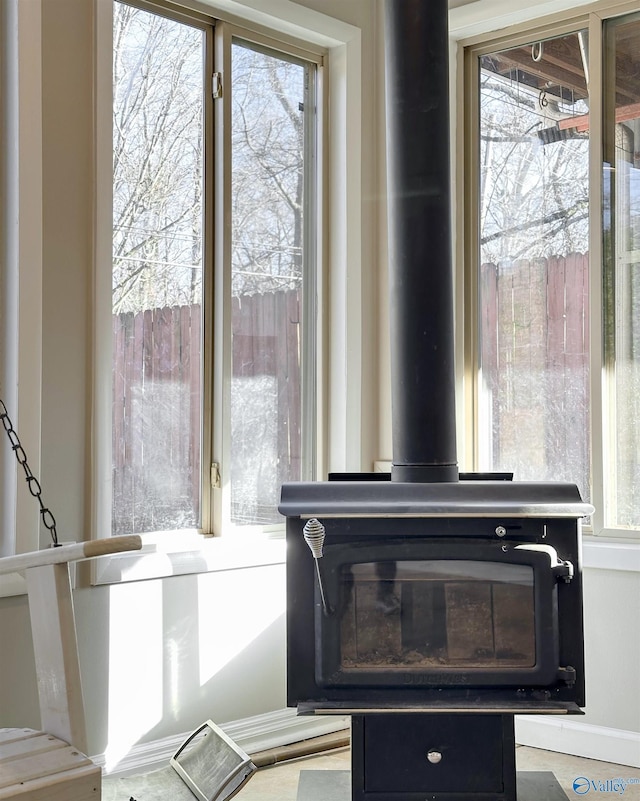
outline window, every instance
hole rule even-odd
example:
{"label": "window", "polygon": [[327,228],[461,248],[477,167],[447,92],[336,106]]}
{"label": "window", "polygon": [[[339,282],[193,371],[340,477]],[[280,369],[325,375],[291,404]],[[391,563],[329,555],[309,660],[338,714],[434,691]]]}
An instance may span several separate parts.
{"label": "window", "polygon": [[[605,21],[603,41],[593,35],[598,23],[590,18],[465,48],[466,98],[467,185],[476,187],[466,198],[466,302],[469,309],[466,356],[472,374],[469,463],[477,470],[513,471],[516,480],[571,480],[596,507],[592,531],[623,535],[640,527],[638,488],[640,450],[638,421],[640,285],[637,280],[638,184],[636,175],[639,91],[631,77],[638,68],[639,15]],[[604,238],[594,246],[594,235],[600,230]],[[602,62],[603,76],[593,71]]]}
{"label": "window", "polygon": [[313,195],[312,159],[305,158],[305,139],[314,134],[306,127],[305,110],[313,107],[313,71],[308,63],[282,57],[236,39],[231,42],[232,75],[232,165],[231,186],[232,220],[231,267],[232,329],[230,509],[232,524],[274,524],[280,521],[277,505],[281,483],[309,477],[310,454],[303,454],[301,415],[303,385],[300,356],[304,335],[304,273]]}
{"label": "window", "polygon": [[316,91],[319,54],[307,53],[196,14],[115,1],[113,16],[113,233],[112,278],[113,403],[112,412],[112,533],[193,530],[215,534],[232,526],[250,527],[280,524],[277,505],[281,482],[313,477],[314,443],[313,369],[316,318],[313,305],[315,273]]}
{"label": "window", "polygon": [[203,302],[205,198],[204,194],[205,136],[204,126],[205,34],[202,29],[118,2],[114,3],[113,118],[113,468],[112,530],[114,534],[203,527],[201,465],[203,453]]}
{"label": "window", "polygon": [[[588,264],[588,133],[573,123],[588,111],[588,92],[580,48],[586,46],[586,31],[485,55],[480,60],[480,251],[479,306],[482,310],[480,322],[479,448],[478,457],[480,470],[511,470],[524,480],[574,479],[587,499],[590,491],[588,439],[581,435],[589,426]],[[571,62],[572,73],[554,74],[558,52]]]}

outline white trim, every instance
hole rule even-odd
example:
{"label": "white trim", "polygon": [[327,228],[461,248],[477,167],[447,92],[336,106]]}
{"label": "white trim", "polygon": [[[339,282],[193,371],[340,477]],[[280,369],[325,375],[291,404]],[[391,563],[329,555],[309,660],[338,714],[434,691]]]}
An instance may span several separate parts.
{"label": "white trim", "polygon": [[456,40],[490,33],[510,27],[533,22],[537,25],[546,25],[561,19],[568,20],[573,16],[591,13],[602,13],[608,16],[617,16],[637,9],[637,5],[634,1],[602,0],[590,3],[583,0],[477,0],[455,8],[450,8],[449,23],[450,35]]}
{"label": "white trim", "polygon": [[360,470],[362,446],[361,416],[362,404],[362,219],[362,160],[352,155],[361,152],[362,116],[362,44],[359,30],[343,47],[334,48],[329,55],[329,119],[330,129],[329,176],[330,194],[329,217],[330,243],[329,317],[327,321],[330,373],[329,380],[330,394],[328,400],[329,418],[327,466],[330,471]]}
{"label": "white trim", "polygon": [[587,4],[578,0],[546,0],[537,2],[529,0],[478,0],[478,2],[450,10],[449,31],[456,40],[493,32],[518,24],[566,12],[568,17],[573,9],[583,9]]}
{"label": "white trim", "polygon": [[[107,536],[111,531],[112,465],[112,273],[112,229],[113,209],[111,188],[113,181],[113,79],[112,52],[113,30],[113,2],[94,1],[94,172],[95,186],[93,216],[93,249],[92,299],[93,337],[92,362],[91,493],[90,497],[91,537],[97,539]],[[91,570],[92,577],[96,567],[92,563]]]}
{"label": "white trim", "polygon": [[640,572],[640,544],[629,542],[619,542],[603,541],[592,537],[583,539],[583,568]]}
{"label": "white trim", "polygon": [[232,537],[205,538],[198,534],[164,532],[160,535],[142,535],[143,547],[141,551],[119,554],[94,560],[95,567],[94,584],[100,584],[161,578],[169,576],[243,569],[262,566],[284,564],[286,557],[284,538],[270,539],[263,535],[238,534]]}
{"label": "white trim", "polygon": [[640,768],[640,733],[583,723],[578,721],[538,716],[516,716],[515,721],[516,744],[622,765]]}
{"label": "white trim", "polygon": [[225,724],[222,728],[242,748],[249,753],[255,753],[347,729],[350,727],[350,717],[323,716],[319,717],[297,716],[295,709],[285,709],[280,710]]}
{"label": "white trim", "polygon": [[[251,754],[350,728],[350,718],[334,717],[297,717],[295,709],[283,709],[219,725],[222,730],[244,751]],[[190,731],[134,746],[118,764],[105,775],[116,777],[154,770],[168,765],[170,759],[189,735]],[[106,762],[104,753],[93,757],[93,761],[104,768]]]}
{"label": "white trim", "polygon": [[[41,3],[26,3],[10,0],[2,4],[2,62],[1,71],[2,118],[0,138],[2,153],[0,194],[2,199],[0,239],[0,390],[15,430],[19,435],[34,476],[40,476],[42,327],[42,92]],[[37,549],[39,542],[38,508],[24,484],[22,470],[18,471],[14,454],[3,441],[0,462],[0,556]]]}
{"label": "white trim", "polygon": [[190,5],[214,16],[221,20],[237,23],[258,25],[266,31],[284,34],[307,44],[311,43],[321,47],[333,48],[349,41],[359,30],[355,26],[320,12],[311,9],[291,0],[191,0]]}

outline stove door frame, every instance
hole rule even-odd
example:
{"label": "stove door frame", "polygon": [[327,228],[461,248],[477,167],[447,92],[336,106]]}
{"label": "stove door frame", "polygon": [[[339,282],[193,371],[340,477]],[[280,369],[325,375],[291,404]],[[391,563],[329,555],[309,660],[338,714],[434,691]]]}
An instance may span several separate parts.
{"label": "stove door frame", "polygon": [[[317,581],[315,589],[315,682],[322,689],[370,688],[491,687],[548,687],[556,683],[560,672],[559,649],[558,582],[569,570],[567,564],[558,559],[555,549],[549,546],[534,546],[512,542],[478,541],[410,537],[380,540],[366,543],[336,543],[326,548],[320,564],[325,594],[331,611],[327,614],[323,611]],[[438,665],[437,669],[346,669],[342,668],[339,603],[341,570],[344,565],[375,562],[398,562],[402,561],[465,561],[528,566],[533,572],[535,663],[529,667],[499,667],[493,664],[488,669]]]}

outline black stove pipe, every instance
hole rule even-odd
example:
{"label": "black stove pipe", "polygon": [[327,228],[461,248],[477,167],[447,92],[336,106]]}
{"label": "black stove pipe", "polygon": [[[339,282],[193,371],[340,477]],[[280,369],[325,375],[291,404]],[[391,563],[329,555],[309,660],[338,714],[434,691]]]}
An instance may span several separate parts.
{"label": "black stove pipe", "polygon": [[459,480],[456,453],[453,294],[450,222],[449,99],[448,70],[448,0],[385,0],[386,111],[387,125],[387,175],[390,293],[393,463],[391,480],[409,482],[447,482]]}

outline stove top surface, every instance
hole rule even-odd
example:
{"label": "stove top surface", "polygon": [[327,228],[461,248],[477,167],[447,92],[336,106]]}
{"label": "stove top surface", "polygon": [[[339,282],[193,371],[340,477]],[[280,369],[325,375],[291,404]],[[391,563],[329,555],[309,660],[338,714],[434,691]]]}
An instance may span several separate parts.
{"label": "stove top surface", "polygon": [[466,481],[434,483],[408,483],[388,481],[358,481],[296,482],[283,485],[279,510],[286,517],[308,517],[312,516],[335,517],[493,517],[498,516],[521,517],[555,517],[580,518],[593,514],[593,506],[583,502],[576,484],[561,482]]}

